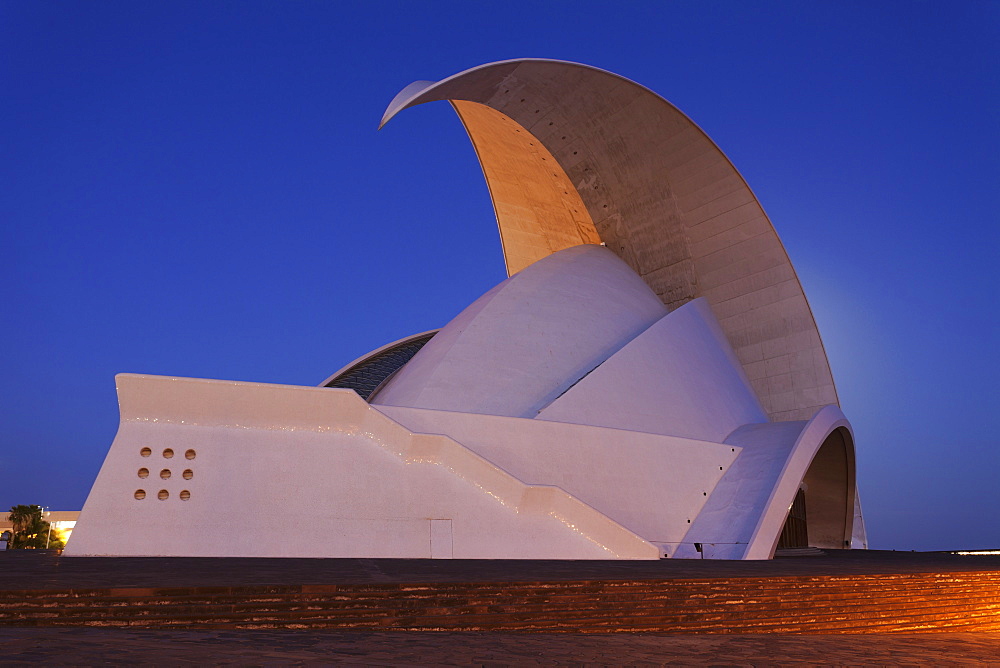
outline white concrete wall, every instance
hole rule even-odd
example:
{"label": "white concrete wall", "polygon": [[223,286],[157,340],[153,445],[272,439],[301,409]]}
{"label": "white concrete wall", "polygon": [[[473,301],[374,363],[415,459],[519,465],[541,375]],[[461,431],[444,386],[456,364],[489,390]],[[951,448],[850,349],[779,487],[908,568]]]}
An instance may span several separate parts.
{"label": "white concrete wall", "polygon": [[381,411],[413,431],[445,434],[527,483],[555,485],[652,543],[676,544],[682,541],[719,480],[730,467],[740,451],[737,446],[629,431],[525,419],[396,407],[378,407]]}
{"label": "white concrete wall", "polygon": [[[447,437],[413,434],[366,404],[353,391],[174,378],[123,375],[118,377],[122,423],[64,554],[70,555],[169,556],[550,558],[658,558],[658,549],[557,487],[526,484]],[[145,499],[133,498],[138,489],[145,490]],[[169,479],[160,479],[160,470],[170,470]],[[149,477],[139,478],[140,468],[149,470]]]}
{"label": "white concrete wall", "polygon": [[625,346],[539,413],[537,419],[617,428],[720,442],[741,425],[767,422],[767,418],[725,336],[704,299],[698,299],[684,305],[662,318]]}
{"label": "white concrete wall", "polygon": [[517,417],[534,417],[542,407],[668,312],[656,296],[628,266],[607,249],[593,244],[565,249],[534,264],[495,287],[452,320],[370,399],[374,405],[400,406]]}

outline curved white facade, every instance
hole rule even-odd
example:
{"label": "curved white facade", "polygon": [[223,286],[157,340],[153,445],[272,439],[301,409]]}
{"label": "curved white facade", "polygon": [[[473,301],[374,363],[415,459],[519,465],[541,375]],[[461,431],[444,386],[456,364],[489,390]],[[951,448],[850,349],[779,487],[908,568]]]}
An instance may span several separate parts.
{"label": "curved white facade", "polygon": [[773,229],[744,182],[719,149],[684,115],[649,90],[602,70],[556,61],[523,60],[481,66],[437,83],[415,83],[396,96],[383,121],[413,103],[450,99],[475,144],[494,202],[510,276],[441,328],[379,347],[314,388],[130,375],[117,377],[122,424],[65,552],[69,555],[113,555],[621,559],[691,558],[766,559],[780,546],[861,547],[865,540],[855,484],[853,435],[838,406],[828,366],[805,297]]}
{"label": "curved white facade", "polygon": [[374,405],[391,405],[531,418],[566,390],[668,312],[656,296],[617,256],[601,246],[577,246],[550,256],[524,269],[485,294],[444,327],[371,399]]}
{"label": "curved white facade", "polygon": [[697,299],[664,316],[540,412],[539,419],[626,429],[720,442],[743,424],[767,422],[767,417],[705,300]]}

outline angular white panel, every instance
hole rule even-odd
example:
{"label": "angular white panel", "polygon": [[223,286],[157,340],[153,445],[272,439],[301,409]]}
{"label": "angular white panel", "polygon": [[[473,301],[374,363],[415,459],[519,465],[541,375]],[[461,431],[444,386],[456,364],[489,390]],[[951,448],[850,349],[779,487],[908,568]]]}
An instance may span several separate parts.
{"label": "angular white panel", "polygon": [[718,482],[730,468],[741,450],[738,446],[630,431],[527,419],[394,407],[379,407],[380,411],[415,432],[432,432],[447,435],[526,483],[554,485],[652,543],[677,543],[681,542]]}

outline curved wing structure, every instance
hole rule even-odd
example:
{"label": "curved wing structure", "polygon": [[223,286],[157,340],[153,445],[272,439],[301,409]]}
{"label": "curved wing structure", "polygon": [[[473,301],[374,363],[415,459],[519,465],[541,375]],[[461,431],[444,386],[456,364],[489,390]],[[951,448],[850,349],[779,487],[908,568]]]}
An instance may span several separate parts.
{"label": "curved wing structure", "polygon": [[670,309],[703,296],[712,309],[769,416],[775,420],[809,419],[824,405],[838,403],[829,365],[806,297],[777,234],[751,190],[730,161],[697,125],[666,100],[636,83],[597,68],[560,61],[527,59],[498,62],[473,68],[436,83],[418,82],[404,89],[386,109],[382,125],[404,109],[427,101],[448,100],[454,105],[475,146],[487,180],[499,224],[509,275],[560,249],[582,243],[604,243],[640,276]]}

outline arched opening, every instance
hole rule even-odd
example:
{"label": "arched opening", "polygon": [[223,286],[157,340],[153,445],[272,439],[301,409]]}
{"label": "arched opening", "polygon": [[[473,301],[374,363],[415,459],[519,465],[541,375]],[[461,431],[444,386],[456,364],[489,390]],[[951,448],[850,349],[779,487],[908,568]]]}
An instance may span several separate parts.
{"label": "arched opening", "polygon": [[813,547],[831,549],[841,549],[849,547],[853,528],[855,483],[853,444],[850,434],[844,427],[833,430],[826,438],[814,457],[797,492],[778,540],[777,548]]}

